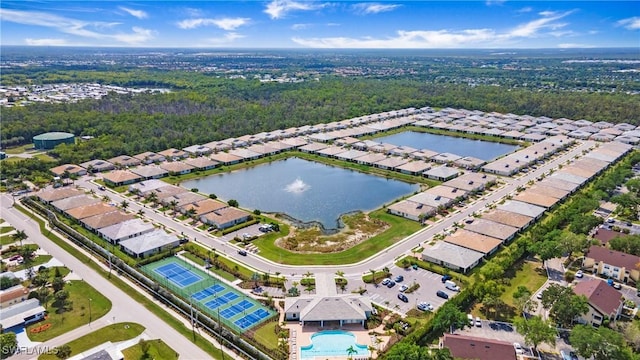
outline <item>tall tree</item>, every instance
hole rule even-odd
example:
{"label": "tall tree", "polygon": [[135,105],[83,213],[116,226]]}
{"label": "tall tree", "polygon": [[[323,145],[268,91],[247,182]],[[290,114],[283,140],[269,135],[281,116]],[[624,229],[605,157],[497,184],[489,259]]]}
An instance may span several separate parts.
{"label": "tall tree", "polygon": [[546,343],[550,345],[555,345],[555,341],[557,334],[556,330],[547,322],[538,316],[534,316],[529,318],[519,317],[514,320],[514,324],[518,332],[524,336],[526,343],[532,345],[535,351],[541,343]]}
{"label": "tall tree", "polygon": [[630,349],[626,344],[622,335],[606,327],[595,328],[588,325],[577,325],[572,331],[570,335],[570,340],[572,345],[578,354],[586,358],[592,357],[596,360],[609,360],[613,359],[620,360],[632,360],[634,357]]}
{"label": "tall tree", "polygon": [[16,232],[15,233],[11,235],[12,239],[12,240],[21,242],[20,243],[20,247],[21,246],[24,244],[22,242],[28,238],[28,236],[25,232],[24,230],[16,230]]}
{"label": "tall tree", "polygon": [[458,309],[456,306],[448,302],[436,313],[435,319],[434,317],[433,322],[434,329],[439,333],[443,333],[446,331],[453,331],[454,328],[461,329],[468,325],[469,322],[466,314]]}

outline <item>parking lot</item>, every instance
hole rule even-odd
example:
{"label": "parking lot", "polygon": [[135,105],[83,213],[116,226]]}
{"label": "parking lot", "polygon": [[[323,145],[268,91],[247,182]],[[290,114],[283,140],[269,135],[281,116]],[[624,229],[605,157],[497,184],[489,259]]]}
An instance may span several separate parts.
{"label": "parking lot", "polygon": [[[403,313],[415,308],[421,302],[426,302],[432,305],[435,311],[444,304],[446,300],[437,296],[436,291],[440,290],[446,292],[450,299],[457,292],[446,289],[441,280],[442,276],[438,274],[419,268],[415,270],[411,268],[405,269],[394,266],[389,269],[392,275],[391,280],[401,274],[405,279],[390,288],[380,284],[373,286],[369,284],[364,287],[368,290],[364,295],[369,297],[371,301],[375,303]],[[403,285],[410,287],[415,283],[420,285],[418,289],[410,293],[405,293],[408,300],[407,302],[401,301],[398,297],[400,287]],[[355,281],[353,286],[350,279],[350,288],[356,289],[362,281]]]}

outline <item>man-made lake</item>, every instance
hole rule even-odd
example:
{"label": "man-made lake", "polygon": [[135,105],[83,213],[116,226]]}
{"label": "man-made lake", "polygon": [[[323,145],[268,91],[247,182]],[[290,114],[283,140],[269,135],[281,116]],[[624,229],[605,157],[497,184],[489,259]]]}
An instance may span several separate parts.
{"label": "man-made lake", "polygon": [[516,150],[518,146],[478,140],[426,133],[410,131],[407,131],[396,134],[373,139],[374,141],[392,144],[399,146],[407,146],[419,149],[426,149],[441,153],[451,153],[463,157],[470,156],[478,158],[483,160],[490,161],[498,157],[512,152]]}
{"label": "man-made lake", "polygon": [[338,220],[341,214],[358,210],[367,211],[375,209],[400,197],[419,190],[419,186],[363,173],[296,158],[290,158],[224,174],[212,175],[204,178],[182,182],[182,186],[188,188],[198,188],[200,192],[215,194],[223,200],[236,199],[241,207],[270,212],[281,212],[303,222],[316,221],[322,224],[325,229],[334,229],[338,227]]}

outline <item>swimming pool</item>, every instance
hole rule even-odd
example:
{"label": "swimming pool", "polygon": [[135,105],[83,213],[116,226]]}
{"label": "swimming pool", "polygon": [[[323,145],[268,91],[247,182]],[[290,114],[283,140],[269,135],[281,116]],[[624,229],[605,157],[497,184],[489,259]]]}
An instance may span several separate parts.
{"label": "swimming pool", "polygon": [[[317,357],[347,357],[351,355],[353,357],[368,357],[370,354],[367,346],[363,345],[357,344],[355,335],[350,332],[339,330],[329,330],[316,333],[311,336],[311,345],[305,346],[301,346],[300,358],[308,360]],[[355,353],[349,353],[348,349],[353,349]]]}

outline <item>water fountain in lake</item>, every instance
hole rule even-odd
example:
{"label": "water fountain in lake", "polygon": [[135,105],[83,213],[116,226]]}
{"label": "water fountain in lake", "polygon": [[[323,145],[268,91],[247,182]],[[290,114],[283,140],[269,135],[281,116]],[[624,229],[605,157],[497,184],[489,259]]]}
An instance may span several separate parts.
{"label": "water fountain in lake", "polygon": [[310,188],[310,185],[306,184],[302,179],[298,178],[296,178],[293,182],[289,184],[285,187],[285,191],[296,194],[300,194],[306,191]]}

